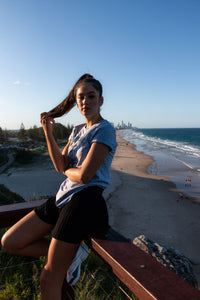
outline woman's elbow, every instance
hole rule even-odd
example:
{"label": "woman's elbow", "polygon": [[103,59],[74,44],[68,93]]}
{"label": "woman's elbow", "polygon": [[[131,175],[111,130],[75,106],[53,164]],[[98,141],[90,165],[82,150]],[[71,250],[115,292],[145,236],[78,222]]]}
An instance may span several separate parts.
{"label": "woman's elbow", "polygon": [[55,166],[56,171],[59,173],[64,173],[65,172],[65,168],[61,167]]}
{"label": "woman's elbow", "polygon": [[90,176],[89,176],[86,174],[82,174],[80,177],[80,178],[79,182],[83,184],[87,184],[91,179]]}
{"label": "woman's elbow", "polygon": [[68,164],[65,160],[64,156],[62,156],[62,159],[56,162],[54,162],[54,166],[57,172],[62,173],[64,173],[67,168],[68,168]]}
{"label": "woman's elbow", "polygon": [[57,172],[65,174],[65,172],[68,168],[69,166],[64,165],[60,164],[62,165],[55,165],[55,168]]}

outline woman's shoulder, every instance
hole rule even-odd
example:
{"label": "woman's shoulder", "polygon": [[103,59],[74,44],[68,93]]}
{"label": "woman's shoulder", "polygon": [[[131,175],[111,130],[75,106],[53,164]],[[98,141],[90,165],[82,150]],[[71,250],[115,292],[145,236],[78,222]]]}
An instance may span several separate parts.
{"label": "woman's shoulder", "polygon": [[114,151],[115,151],[117,145],[116,138],[116,132],[114,126],[108,121],[104,119],[100,122],[99,123],[94,130],[92,135],[91,135],[93,143],[94,141],[105,144],[111,149]]}
{"label": "woman's shoulder", "polygon": [[113,124],[112,123],[105,119],[103,119],[101,123],[99,125],[97,129],[98,130],[103,131],[101,132],[106,132],[108,135],[108,133],[112,134],[116,134],[116,131]]}
{"label": "woman's shoulder", "polygon": [[116,131],[113,125],[108,121],[104,119],[102,120],[98,123],[96,123],[92,131],[91,132],[92,135],[94,136],[98,135],[105,138],[108,137],[114,137],[114,139],[116,135]]}
{"label": "woman's shoulder", "polygon": [[101,120],[98,124],[97,122],[97,127],[99,127],[102,128],[100,127],[105,128],[103,127],[114,129],[115,131],[115,129],[112,123],[105,119]]}

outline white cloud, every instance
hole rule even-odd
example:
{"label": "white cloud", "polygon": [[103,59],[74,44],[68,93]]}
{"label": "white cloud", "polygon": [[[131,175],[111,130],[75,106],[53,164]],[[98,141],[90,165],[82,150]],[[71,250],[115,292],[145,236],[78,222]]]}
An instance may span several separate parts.
{"label": "white cloud", "polygon": [[16,81],[12,83],[15,85],[22,85],[29,86],[32,84],[29,82],[22,83],[20,80],[16,80]]}
{"label": "white cloud", "polygon": [[15,85],[18,85],[22,83],[18,80],[12,83]]}

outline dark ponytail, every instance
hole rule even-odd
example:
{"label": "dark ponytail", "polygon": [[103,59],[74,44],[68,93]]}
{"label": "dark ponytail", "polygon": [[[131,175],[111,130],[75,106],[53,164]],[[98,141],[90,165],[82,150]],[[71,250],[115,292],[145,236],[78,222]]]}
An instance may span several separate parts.
{"label": "dark ponytail", "polygon": [[91,75],[86,73],[87,74],[82,75],[75,84],[71,91],[69,93],[67,97],[58,105],[55,108],[48,112],[48,116],[54,118],[60,117],[64,115],[64,114],[68,112],[75,106],[76,102],[76,91],[79,85],[83,83],[90,83],[99,93],[101,98],[102,94],[102,87],[101,83],[97,80]]}

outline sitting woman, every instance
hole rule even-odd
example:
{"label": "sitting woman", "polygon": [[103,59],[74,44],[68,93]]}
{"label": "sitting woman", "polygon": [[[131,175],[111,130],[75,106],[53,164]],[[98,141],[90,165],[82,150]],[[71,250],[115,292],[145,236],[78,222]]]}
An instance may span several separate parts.
{"label": "sitting woman", "polygon": [[[57,300],[61,299],[61,291],[64,278],[72,263],[82,240],[89,235],[92,237],[103,237],[108,229],[108,214],[106,204],[102,194],[103,190],[110,184],[110,167],[117,146],[115,129],[107,120],[103,119],[100,113],[100,108],[103,104],[102,87],[99,81],[89,74],[84,74],[76,83],[69,94],[62,103],[49,112],[41,113],[41,122],[45,135],[50,156],[56,170],[65,174],[66,178],[61,185],[56,197],[49,198],[46,203],[40,206],[23,218],[6,232],[2,239],[2,247],[9,253],[26,256],[47,256],[47,260],[41,275],[40,282],[41,300]],[[85,117],[86,123],[75,127],[74,128],[64,149],[61,153],[52,133],[52,123],[54,123],[54,118],[59,117],[70,111],[76,104],[81,114]],[[53,235],[51,240],[44,238],[50,233]]]}

